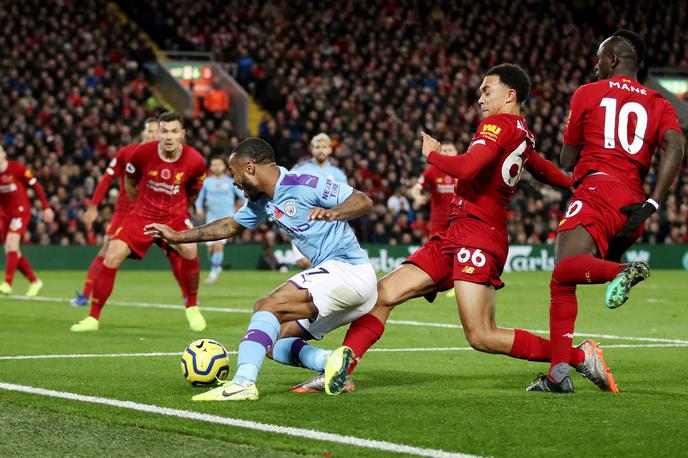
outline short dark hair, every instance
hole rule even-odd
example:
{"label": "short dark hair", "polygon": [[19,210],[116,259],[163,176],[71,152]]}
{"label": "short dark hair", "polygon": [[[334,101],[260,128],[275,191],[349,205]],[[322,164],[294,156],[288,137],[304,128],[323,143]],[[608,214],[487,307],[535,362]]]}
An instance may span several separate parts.
{"label": "short dark hair", "polygon": [[161,123],[165,122],[169,122],[178,121],[182,126],[183,124],[182,119],[178,114],[174,112],[169,111],[163,113],[158,117],[158,121]]}
{"label": "short dark hair", "polygon": [[517,101],[520,103],[524,101],[530,93],[531,84],[529,76],[523,68],[515,64],[505,63],[493,67],[487,72],[486,76],[495,75],[499,77],[501,82],[510,88],[515,90],[517,95]]}
{"label": "short dark hair", "polygon": [[620,38],[627,42],[628,46],[629,44],[636,56],[636,62],[639,67],[641,63],[645,58],[647,50],[647,46],[643,38],[637,34],[629,30],[625,29],[620,29],[611,36],[615,37]]}
{"label": "short dark hair", "polygon": [[149,117],[145,119],[144,124],[145,125],[152,123],[158,123],[160,122],[158,118],[154,117]]}
{"label": "short dark hair", "polygon": [[233,149],[232,154],[235,154],[239,156],[245,157],[258,164],[260,164],[276,162],[273,148],[265,141],[259,138],[252,137],[246,139],[241,142]]}

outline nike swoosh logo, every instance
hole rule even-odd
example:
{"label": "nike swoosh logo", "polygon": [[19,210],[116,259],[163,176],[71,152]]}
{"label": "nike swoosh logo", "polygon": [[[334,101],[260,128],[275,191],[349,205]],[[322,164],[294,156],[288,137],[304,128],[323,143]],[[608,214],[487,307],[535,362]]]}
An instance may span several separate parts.
{"label": "nike swoosh logo", "polygon": [[224,389],[222,393],[223,397],[231,397],[235,395],[243,392],[248,390],[249,389],[246,389],[242,390],[229,393],[228,394]]}

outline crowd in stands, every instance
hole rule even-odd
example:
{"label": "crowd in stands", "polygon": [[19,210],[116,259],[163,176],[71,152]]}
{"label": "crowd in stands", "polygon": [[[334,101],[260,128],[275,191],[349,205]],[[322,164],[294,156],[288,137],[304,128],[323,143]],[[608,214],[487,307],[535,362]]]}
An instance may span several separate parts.
{"label": "crowd in stands", "polygon": [[[93,0],[0,2],[0,45],[9,51],[0,57],[0,135],[10,156],[20,157],[32,167],[45,187],[58,217],[50,227],[34,219],[31,243],[95,243],[109,216],[107,207],[91,232],[80,222],[85,202],[109,158],[119,146],[131,142],[146,117],[161,111],[158,100],[151,91],[142,64],[153,56],[139,32],[144,29],[162,49],[211,51],[264,108],[267,114],[260,124],[258,133],[276,149],[279,161],[288,167],[307,158],[310,137],[324,131],[335,140],[333,160],[345,173],[351,184],[375,199],[375,212],[353,224],[364,243],[420,243],[427,235],[427,207],[416,207],[407,194],[424,168],[417,133],[421,128],[464,152],[480,119],[475,96],[483,74],[492,65],[507,61],[521,64],[532,76],[532,91],[524,112],[541,154],[557,163],[571,93],[580,85],[593,79],[594,54],[601,39],[622,26],[644,35],[650,51],[646,66],[688,66],[688,14],[679,2],[660,1],[655,8],[639,9],[634,1],[579,1],[570,2],[489,0],[483,2],[457,1],[389,0],[384,2],[292,0],[251,2],[211,0],[200,2],[181,0],[121,1],[120,5],[132,21],[127,22],[105,3]],[[550,243],[570,194],[540,185],[524,173],[518,192],[511,205],[509,231],[513,243]],[[683,163],[683,172],[662,209],[650,218],[643,241],[653,243],[688,242],[688,180]],[[204,113],[187,121],[187,141],[204,154],[225,153],[239,140],[231,124],[221,113]],[[281,236],[267,224],[244,234],[244,240],[279,242]],[[647,177],[648,190],[653,184],[654,170]]]}

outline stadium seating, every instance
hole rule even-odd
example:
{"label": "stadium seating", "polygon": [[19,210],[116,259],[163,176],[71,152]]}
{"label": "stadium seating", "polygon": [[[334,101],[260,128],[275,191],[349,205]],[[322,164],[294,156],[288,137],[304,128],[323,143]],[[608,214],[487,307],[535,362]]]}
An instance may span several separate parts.
{"label": "stadium seating", "polygon": [[[9,4],[0,17],[0,25],[11,31],[0,38],[13,52],[0,60],[5,70],[0,78],[0,124],[9,153],[25,157],[45,184],[59,218],[50,228],[38,222],[30,233],[33,243],[94,243],[80,220],[84,201],[115,148],[128,141],[146,116],[159,111],[159,103],[149,90],[141,64],[152,55],[138,33],[142,28],[164,49],[211,50],[271,115],[260,123],[260,135],[274,146],[282,163],[291,165],[307,156],[308,138],[322,130],[337,140],[335,159],[353,185],[369,194],[377,203],[373,215],[354,224],[362,240],[389,243],[418,243],[425,235],[422,224],[413,224],[424,208],[399,212],[386,204],[392,194],[405,194],[423,168],[416,132],[422,128],[464,150],[479,120],[475,93],[482,73],[492,65],[506,60],[522,64],[530,72],[534,88],[527,104],[527,119],[538,140],[537,149],[555,162],[560,148],[568,101],[573,90],[593,77],[593,56],[600,39],[618,27],[629,27],[644,35],[651,50],[648,65],[688,65],[688,20],[675,1],[641,14],[612,1],[560,3],[534,0],[516,3],[500,0],[482,2],[394,1],[376,3],[296,1],[253,2],[238,9],[236,2],[171,0],[144,2],[122,1],[119,5],[138,25],[123,22],[108,8],[82,8],[96,1],[57,3],[47,15],[26,13],[49,8],[36,0]],[[550,243],[567,195],[540,185],[524,175],[520,190],[511,205],[509,231],[513,242]],[[688,242],[688,179],[684,172],[662,211],[649,219],[644,242]],[[206,155],[229,150],[239,140],[223,114],[204,114],[188,122],[189,142]],[[264,225],[245,240],[281,240]],[[95,230],[99,234],[109,215],[105,211]],[[647,183],[650,187],[655,173],[648,174]],[[629,11],[627,17],[618,17],[619,11]],[[589,19],[579,28],[580,16]],[[339,18],[356,17],[343,23]]]}

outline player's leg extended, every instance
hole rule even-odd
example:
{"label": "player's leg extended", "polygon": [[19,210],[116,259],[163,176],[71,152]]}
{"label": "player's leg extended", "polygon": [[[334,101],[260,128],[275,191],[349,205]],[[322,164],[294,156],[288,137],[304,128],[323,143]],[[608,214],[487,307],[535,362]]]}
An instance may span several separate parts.
{"label": "player's leg extended", "polygon": [[121,240],[116,239],[111,241],[108,247],[100,273],[95,283],[94,288],[89,316],[79,322],[71,327],[71,331],[75,332],[94,331],[98,330],[101,311],[110,295],[114,285],[116,273],[118,268],[127,257],[131,254],[131,250],[127,244]]}
{"label": "player's leg extended", "polygon": [[105,234],[101,248],[89,267],[82,291],[83,292],[78,293],[74,299],[70,301],[70,304],[76,307],[86,306],[94,288],[96,280],[98,277],[102,268],[105,255],[107,251],[111,237]]}
{"label": "player's leg extended", "polygon": [[367,350],[379,340],[384,332],[385,324],[394,307],[411,299],[429,294],[436,290],[436,284],[428,274],[415,264],[405,263],[383,277],[378,281],[377,288],[378,297],[375,307],[367,314],[352,322],[343,341],[343,345],[349,347],[353,350],[355,358],[349,369],[349,374],[353,371]]}
{"label": "player's leg extended", "polygon": [[186,293],[185,312],[190,327],[192,331],[200,332],[204,330],[206,326],[206,322],[201,313],[197,301],[197,297],[199,285],[200,265],[199,259],[197,253],[197,245],[193,243],[189,244],[175,245],[174,248],[178,250],[179,254],[181,255],[182,279]]}
{"label": "player's leg extended", "polygon": [[0,286],[0,294],[12,294],[12,283],[19,263],[20,253],[19,251],[21,235],[16,232],[9,231],[5,237],[4,248],[6,257],[5,264],[5,280]]}
{"label": "player's leg extended", "polygon": [[211,264],[211,270],[205,284],[213,284],[217,279],[222,270],[222,265],[224,257],[224,245],[221,241],[217,241],[208,246],[209,256]]}
{"label": "player's leg extended", "polygon": [[232,381],[226,382],[219,387],[210,391],[193,397],[197,401],[226,400],[254,400],[258,398],[258,392],[255,384],[262,364],[268,352],[273,346],[280,332],[280,324],[305,318],[311,319],[317,316],[317,309],[313,303],[307,290],[298,288],[290,283],[284,283],[267,296],[257,300],[254,306],[254,312],[249,323],[247,331],[239,346],[239,353],[237,359],[237,369]]}
{"label": "player's leg extended", "polygon": [[[552,349],[551,364],[548,376],[530,386],[535,391],[541,390],[572,392],[573,387],[569,374],[569,361],[578,307],[576,295],[576,284],[602,283],[614,278],[624,266],[597,258],[597,247],[593,238],[583,226],[579,225],[573,229],[559,232],[555,242],[555,256],[557,260],[550,284],[550,338]],[[610,372],[605,368],[613,391],[616,386]]]}
{"label": "player's leg extended", "polygon": [[187,303],[187,298],[188,294],[182,268],[183,259],[178,250],[174,245],[170,245],[165,242],[156,243],[163,251],[169,262],[173,275],[179,286],[181,291],[183,300],[182,303],[186,305]]}

